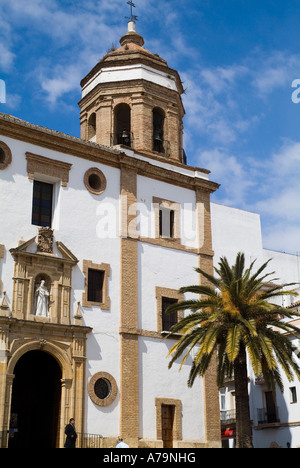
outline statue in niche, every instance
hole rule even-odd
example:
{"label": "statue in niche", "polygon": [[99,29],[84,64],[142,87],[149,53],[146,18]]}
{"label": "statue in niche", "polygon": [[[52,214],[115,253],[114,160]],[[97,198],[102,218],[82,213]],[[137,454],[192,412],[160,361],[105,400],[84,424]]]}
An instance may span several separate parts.
{"label": "statue in niche", "polygon": [[35,311],[34,311],[36,316],[48,317],[49,301],[49,292],[45,285],[45,281],[41,280],[40,284],[37,288],[35,292]]}

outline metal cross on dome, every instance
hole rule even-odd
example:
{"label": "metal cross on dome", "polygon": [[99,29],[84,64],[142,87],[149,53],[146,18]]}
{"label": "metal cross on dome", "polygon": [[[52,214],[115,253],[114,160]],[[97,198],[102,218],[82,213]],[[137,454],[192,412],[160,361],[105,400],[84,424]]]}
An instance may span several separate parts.
{"label": "metal cross on dome", "polygon": [[134,15],[133,14],[133,8],[135,8],[135,4],[130,0],[126,2],[128,3],[126,4],[130,5],[130,17],[125,17],[131,21],[137,21],[138,17]]}

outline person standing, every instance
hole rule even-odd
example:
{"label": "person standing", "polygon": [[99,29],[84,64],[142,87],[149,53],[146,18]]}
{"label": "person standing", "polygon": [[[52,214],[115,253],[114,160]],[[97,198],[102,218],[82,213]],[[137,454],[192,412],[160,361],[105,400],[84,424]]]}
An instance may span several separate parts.
{"label": "person standing", "polygon": [[71,418],[65,428],[66,440],[64,446],[66,448],[75,448],[76,443],[77,435],[75,428],[75,422],[74,418]]}

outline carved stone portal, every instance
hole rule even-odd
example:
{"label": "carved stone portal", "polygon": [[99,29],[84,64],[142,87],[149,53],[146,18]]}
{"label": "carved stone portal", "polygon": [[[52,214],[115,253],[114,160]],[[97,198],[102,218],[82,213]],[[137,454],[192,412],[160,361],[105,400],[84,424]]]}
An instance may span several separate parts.
{"label": "carved stone portal", "polygon": [[[61,390],[60,407],[57,416],[59,420],[59,425],[57,437],[57,447],[63,447],[65,437],[64,432],[64,426],[70,417],[75,417],[78,432],[84,432],[85,373],[86,351],[86,341],[87,335],[92,329],[83,325],[79,304],[75,320],[71,324],[71,303],[72,271],[78,260],[62,242],[53,243],[53,253],[41,251],[39,247],[41,243],[40,236],[45,230],[40,230],[39,235],[26,242],[22,241],[19,246],[10,250],[15,262],[14,270],[12,303],[10,312],[5,295],[0,304],[0,447],[7,447],[10,419],[14,372],[16,364],[23,355],[31,351],[36,350],[47,353],[55,358],[61,369]],[[49,302],[47,312],[41,306],[41,316],[37,315],[34,306],[36,289],[42,286],[47,290]],[[47,233],[48,245],[50,249],[49,239],[54,236],[50,231]]]}
{"label": "carved stone portal", "polygon": [[[78,260],[69,250],[65,245],[60,242],[56,242],[56,254],[53,253],[53,229],[40,228],[37,238],[33,238],[26,242],[21,243],[17,248],[9,249],[15,260],[14,276],[13,280],[14,282],[12,302],[11,316],[18,319],[41,321],[49,321],[52,323],[67,324],[71,324],[71,303],[72,269],[77,264]],[[40,292],[41,282],[42,282],[44,294],[43,301],[39,300],[39,306],[37,299],[43,299],[36,296],[36,291]],[[36,249],[33,248],[35,243]],[[42,309],[42,302],[44,306]]]}

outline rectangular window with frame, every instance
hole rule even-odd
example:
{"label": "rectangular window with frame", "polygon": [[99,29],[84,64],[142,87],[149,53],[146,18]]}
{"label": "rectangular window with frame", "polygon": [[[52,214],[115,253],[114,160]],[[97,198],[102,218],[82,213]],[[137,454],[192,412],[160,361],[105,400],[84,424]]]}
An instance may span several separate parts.
{"label": "rectangular window with frame", "polygon": [[161,207],[160,206],[159,213],[159,233],[160,237],[174,238],[174,220],[175,214],[174,210],[169,209]]}
{"label": "rectangular window with frame", "polygon": [[90,260],[83,259],[83,273],[85,277],[85,286],[84,291],[82,295],[82,307],[90,307],[97,306],[105,310],[110,310],[110,299],[108,293],[108,279],[110,275],[110,265],[105,263],[94,263]]}
{"label": "rectangular window with frame", "polygon": [[105,272],[103,271],[89,268],[88,271],[88,283],[87,300],[90,302],[98,303],[102,303],[103,301],[103,294],[104,278]]}
{"label": "rectangular window with frame", "polygon": [[297,393],[295,385],[294,387],[290,387],[290,403],[297,403]]}
{"label": "rectangular window with frame", "polygon": [[163,331],[170,331],[173,325],[175,325],[178,321],[178,311],[177,311],[170,313],[166,313],[166,310],[172,305],[177,303],[178,299],[171,298],[165,297],[161,297],[162,303],[162,327]]}
{"label": "rectangular window with frame", "polygon": [[155,228],[154,233],[156,240],[157,238],[162,245],[168,246],[181,243],[180,215],[181,209],[180,203],[167,200],[156,197],[153,197],[152,201],[154,209],[154,214]]}
{"label": "rectangular window with frame", "polygon": [[52,211],[53,189],[53,185],[48,183],[43,182],[34,180],[33,190],[32,211],[32,224],[45,227],[51,227],[52,217]]}

